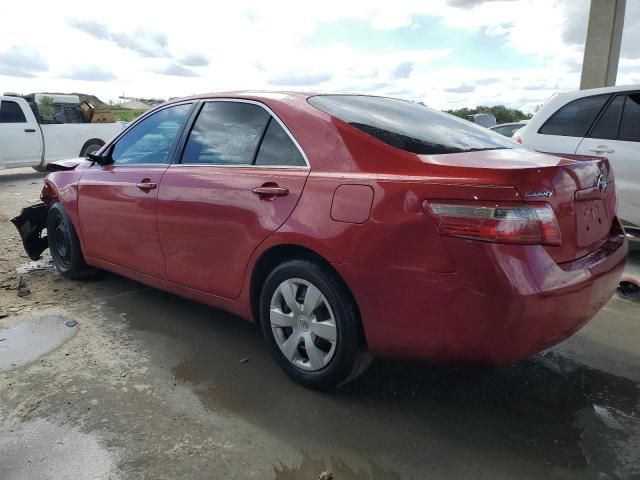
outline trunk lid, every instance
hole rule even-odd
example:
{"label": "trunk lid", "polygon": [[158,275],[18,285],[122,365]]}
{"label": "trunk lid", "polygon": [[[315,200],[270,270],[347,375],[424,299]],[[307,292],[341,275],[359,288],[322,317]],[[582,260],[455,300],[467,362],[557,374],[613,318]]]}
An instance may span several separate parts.
{"label": "trunk lid", "polygon": [[[616,198],[613,174],[606,159],[592,157],[584,161],[553,156],[519,148],[439,155],[418,155],[421,161],[430,166],[430,172],[445,182],[459,185],[462,179],[469,185],[493,187],[512,187],[515,191],[514,198],[527,203],[545,202],[553,208],[561,231],[562,243],[558,246],[544,246],[557,263],[569,262],[590,253],[607,240],[616,211]],[[486,198],[498,201],[503,198]]]}

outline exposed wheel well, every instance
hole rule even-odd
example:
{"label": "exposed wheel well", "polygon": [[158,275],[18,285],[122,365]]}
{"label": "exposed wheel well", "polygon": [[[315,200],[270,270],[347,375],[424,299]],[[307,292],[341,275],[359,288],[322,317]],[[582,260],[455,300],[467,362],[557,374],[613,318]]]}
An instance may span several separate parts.
{"label": "exposed wheel well", "polygon": [[97,144],[101,146],[100,147],[104,146],[105,142],[101,139],[97,138],[94,138],[86,141],[81,149],[79,157],[80,156],[81,157],[85,156],[87,147],[93,144]]}
{"label": "exposed wheel well", "polygon": [[354,296],[350,289],[342,277],[326,259],[317,253],[305,247],[289,244],[284,244],[272,247],[263,253],[256,263],[253,270],[250,288],[250,294],[252,313],[256,322],[259,321],[259,300],[262,285],[272,270],[279,264],[285,261],[295,259],[308,259],[321,265],[333,272],[346,291],[352,299],[359,316],[360,312]]}

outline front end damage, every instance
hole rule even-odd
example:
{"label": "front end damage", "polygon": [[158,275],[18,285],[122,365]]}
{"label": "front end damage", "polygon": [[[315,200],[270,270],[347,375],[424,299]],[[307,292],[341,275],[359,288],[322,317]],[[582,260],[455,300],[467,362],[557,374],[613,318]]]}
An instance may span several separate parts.
{"label": "front end damage", "polygon": [[43,236],[43,232],[46,228],[48,212],[49,207],[46,203],[43,202],[27,207],[22,210],[21,214],[11,219],[11,221],[16,227],[22,239],[23,245],[28,255],[31,260],[38,260],[44,250],[48,248],[48,240],[46,235]]}
{"label": "front end damage", "polygon": [[[24,208],[19,215],[10,220],[16,227],[21,237],[25,250],[31,260],[38,260],[41,256],[42,252],[48,248],[48,237],[42,233],[46,228],[49,208],[58,198],[55,189],[48,180],[50,176],[47,176],[40,196],[41,202],[37,204]],[[46,167],[46,172],[53,172],[70,171],[75,169],[82,163],[89,163],[82,159],[72,159],[48,163]]]}

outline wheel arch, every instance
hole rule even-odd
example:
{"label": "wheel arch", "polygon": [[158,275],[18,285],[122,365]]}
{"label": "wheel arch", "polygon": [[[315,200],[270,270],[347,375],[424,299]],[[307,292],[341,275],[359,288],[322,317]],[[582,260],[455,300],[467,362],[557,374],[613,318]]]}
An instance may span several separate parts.
{"label": "wheel arch", "polygon": [[259,320],[259,303],[261,287],[271,271],[278,265],[288,260],[297,259],[308,259],[317,263],[326,268],[334,274],[353,302],[360,320],[360,325],[362,337],[366,344],[364,332],[364,326],[361,318],[360,309],[354,294],[340,273],[329,261],[320,254],[309,248],[301,245],[285,243],[274,245],[270,247],[262,253],[255,263],[252,271],[250,283],[250,304],[252,317],[257,323]]}
{"label": "wheel arch", "polygon": [[100,146],[101,147],[105,145],[105,141],[99,138],[94,138],[87,140],[83,145],[80,151],[79,156],[81,157],[85,156],[85,151],[88,146],[92,144],[99,144]]}

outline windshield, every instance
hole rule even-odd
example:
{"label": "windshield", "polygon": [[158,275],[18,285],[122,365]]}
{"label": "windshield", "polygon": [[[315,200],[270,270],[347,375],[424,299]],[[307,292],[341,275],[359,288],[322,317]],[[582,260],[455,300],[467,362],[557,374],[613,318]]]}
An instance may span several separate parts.
{"label": "windshield", "polygon": [[443,154],[495,149],[516,148],[517,144],[501,135],[462,119],[429,108],[420,104],[391,98],[355,95],[321,95],[308,98],[310,104],[391,146],[416,154]]}

